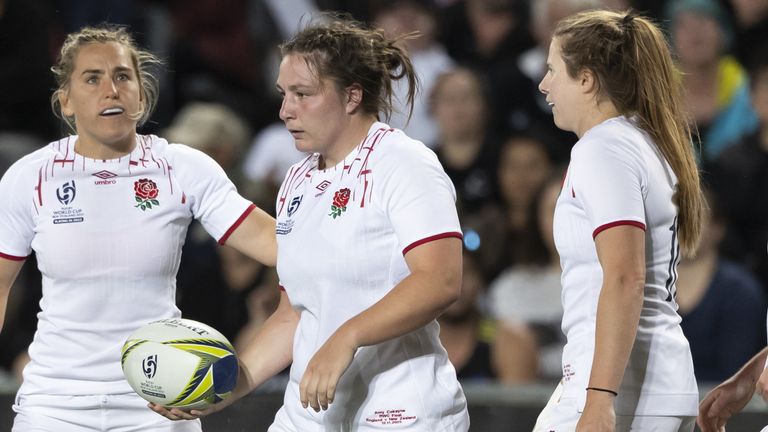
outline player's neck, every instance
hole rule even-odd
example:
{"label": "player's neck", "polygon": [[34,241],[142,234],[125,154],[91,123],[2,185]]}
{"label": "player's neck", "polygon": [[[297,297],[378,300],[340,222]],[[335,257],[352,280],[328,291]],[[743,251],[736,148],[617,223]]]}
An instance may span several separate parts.
{"label": "player's neck", "polygon": [[579,138],[582,138],[587,131],[609,119],[620,116],[620,113],[610,101],[602,101],[586,109],[589,110],[588,114],[584,116],[581,123],[575,132]]}
{"label": "player's neck", "polygon": [[135,147],[136,143],[136,135],[133,133],[124,139],[113,143],[103,143],[87,135],[79,135],[75,145],[75,152],[80,155],[87,158],[106,160],[117,159],[131,153]]}
{"label": "player's neck", "polygon": [[337,139],[335,144],[325,152],[321,153],[319,164],[319,169],[326,169],[334,166],[346,158],[348,154],[365,140],[372,125],[376,120],[375,116],[358,114],[352,116],[344,130]]}

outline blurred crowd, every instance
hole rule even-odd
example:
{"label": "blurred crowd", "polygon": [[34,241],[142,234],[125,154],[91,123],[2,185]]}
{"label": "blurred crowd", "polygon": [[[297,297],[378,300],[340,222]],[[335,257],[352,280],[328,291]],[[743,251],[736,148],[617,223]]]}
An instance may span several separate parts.
{"label": "blurred crowd", "polygon": [[[702,245],[695,258],[681,261],[677,293],[683,328],[690,341],[697,378],[703,382],[723,381],[766,344],[766,296],[768,292],[768,113],[768,0],[262,0],[0,0],[0,173],[21,156],[65,134],[49,108],[54,81],[49,70],[66,33],[84,26],[108,22],[127,25],[143,46],[164,58],[158,110],[142,131],[200,149],[217,160],[246,197],[273,214],[276,192],[288,167],[302,157],[278,118],[280,99],[274,85],[279,57],[277,45],[322,11],[342,11],[396,36],[419,32],[419,37],[403,39],[422,83],[412,115],[399,111],[388,121],[433,149],[455,184],[465,244],[462,298],[440,317],[441,338],[461,379],[520,383],[559,379],[562,346],[559,260],[552,236],[552,214],[576,135],[557,130],[538,84],[543,76],[551,32],[559,19],[579,11],[593,8],[634,9],[664,25],[681,72],[709,204]],[[213,325],[238,345],[251,336],[276,306],[279,296],[276,272],[219,245],[196,223],[188,231],[177,281],[178,304],[184,316]],[[19,378],[35,328],[41,287],[34,256],[29,258],[12,292],[0,341],[0,368]],[[395,105],[404,107],[406,89],[397,89],[402,98]]]}

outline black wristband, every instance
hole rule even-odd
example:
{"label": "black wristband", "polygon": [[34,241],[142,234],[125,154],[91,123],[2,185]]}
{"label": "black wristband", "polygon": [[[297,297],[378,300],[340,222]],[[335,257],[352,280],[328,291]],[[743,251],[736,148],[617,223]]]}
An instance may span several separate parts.
{"label": "black wristband", "polygon": [[595,387],[587,387],[586,390],[589,391],[589,390],[602,392],[609,393],[615,396],[618,396],[618,393],[615,391],[608,389],[601,388]]}

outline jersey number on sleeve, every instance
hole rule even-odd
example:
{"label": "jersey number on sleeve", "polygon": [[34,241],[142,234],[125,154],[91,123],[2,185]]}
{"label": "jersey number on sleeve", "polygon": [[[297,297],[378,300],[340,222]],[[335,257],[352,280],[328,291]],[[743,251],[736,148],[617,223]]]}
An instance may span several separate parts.
{"label": "jersey number on sleeve", "polygon": [[668,277],[665,284],[668,294],[666,301],[672,301],[676,295],[676,281],[678,277],[678,266],[680,258],[680,248],[678,238],[678,228],[677,223],[678,217],[676,216],[673,221],[673,223],[668,230],[672,231],[670,257],[668,272]]}

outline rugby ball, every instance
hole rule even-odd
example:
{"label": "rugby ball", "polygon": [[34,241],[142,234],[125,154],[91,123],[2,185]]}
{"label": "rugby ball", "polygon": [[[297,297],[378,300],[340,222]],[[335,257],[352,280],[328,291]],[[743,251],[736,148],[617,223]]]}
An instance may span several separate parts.
{"label": "rugby ball", "polygon": [[219,332],[206,324],[187,319],[174,318],[156,321],[143,326],[132,333],[122,347],[121,364],[125,378],[136,393],[146,400],[167,407],[204,409],[222,400],[230,395],[236,384],[238,372],[238,363],[233,345]]}

